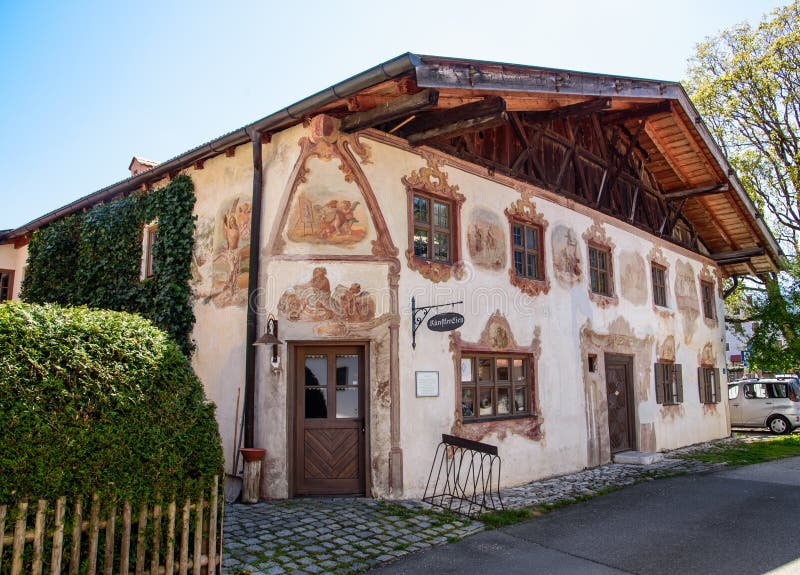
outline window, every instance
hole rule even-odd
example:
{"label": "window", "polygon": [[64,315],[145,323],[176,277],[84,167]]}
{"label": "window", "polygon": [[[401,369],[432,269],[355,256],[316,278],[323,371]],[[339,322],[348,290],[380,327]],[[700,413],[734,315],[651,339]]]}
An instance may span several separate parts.
{"label": "window", "polygon": [[713,284],[709,282],[701,281],[700,284],[704,317],[708,319],[715,319],[715,309],[714,311],[715,303],[713,292],[714,288]]}
{"label": "window", "polygon": [[154,274],[153,255],[153,248],[157,240],[158,234],[158,225],[156,221],[144,227],[143,238],[143,246],[141,279],[151,278]]}
{"label": "window", "polygon": [[415,192],[413,196],[413,218],[414,230],[413,241],[415,257],[435,262],[452,263],[452,208],[451,203]]}
{"label": "window", "polygon": [[678,364],[664,362],[662,363],[655,363],[655,370],[656,400],[658,404],[672,405],[683,403],[682,365]]}
{"label": "window", "polygon": [[666,269],[660,265],[652,264],[651,267],[651,273],[653,292],[653,303],[658,306],[667,307],[666,284]]}
{"label": "window", "polygon": [[590,245],[589,248],[589,267],[591,287],[591,291],[601,295],[608,296],[612,296],[611,281],[611,268],[610,264],[611,254],[609,250]]}
{"label": "window", "polygon": [[461,397],[462,415],[465,422],[486,419],[497,419],[532,413],[534,407],[530,405],[531,374],[528,357],[496,355],[461,356]]}
{"label": "window", "polygon": [[544,276],[542,268],[541,246],[542,244],[541,237],[542,235],[540,227],[518,223],[512,223],[512,243],[514,270],[516,275],[525,278],[537,280],[543,280]]}
{"label": "window", "polygon": [[760,382],[758,383],[748,383],[744,385],[744,397],[748,399],[784,399],[788,398],[795,401],[795,395],[794,390],[789,387],[785,382]]}
{"label": "window", "polygon": [[739,394],[739,386],[738,382],[733,384],[728,385],[728,399],[730,400],[734,400],[738,398]]}
{"label": "window", "polygon": [[0,302],[10,300],[12,300],[14,280],[14,270],[0,270]]}
{"label": "window", "polygon": [[700,402],[706,404],[720,403],[720,386],[719,369],[708,367],[700,367],[698,370],[698,381]]}

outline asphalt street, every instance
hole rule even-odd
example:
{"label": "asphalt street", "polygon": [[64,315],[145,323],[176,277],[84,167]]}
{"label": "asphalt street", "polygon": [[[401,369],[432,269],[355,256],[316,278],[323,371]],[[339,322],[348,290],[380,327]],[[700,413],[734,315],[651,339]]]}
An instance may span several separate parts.
{"label": "asphalt street", "polygon": [[458,542],[413,555],[371,572],[376,574],[447,573],[516,574],[629,574],[800,574],[800,545],[797,534],[800,514],[800,457],[701,475],[695,475],[650,481],[564,508],[511,527],[480,533]]}

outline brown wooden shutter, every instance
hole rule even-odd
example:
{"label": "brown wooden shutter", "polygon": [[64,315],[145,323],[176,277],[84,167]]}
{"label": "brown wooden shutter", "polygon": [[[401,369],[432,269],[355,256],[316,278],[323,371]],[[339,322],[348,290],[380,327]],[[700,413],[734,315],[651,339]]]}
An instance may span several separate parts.
{"label": "brown wooden shutter", "polygon": [[706,402],[705,394],[704,375],[704,368],[698,366],[697,374],[699,394],[699,399],[701,404]]}
{"label": "brown wooden shutter", "polygon": [[715,389],[715,393],[716,403],[719,403],[721,400],[720,394],[721,390],[720,373],[720,368],[714,368]]}
{"label": "brown wooden shutter", "polygon": [[673,367],[675,371],[674,375],[676,379],[677,395],[677,403],[683,403],[683,392],[682,369],[682,365],[675,363]]}
{"label": "brown wooden shutter", "polygon": [[655,363],[654,365],[656,398],[657,404],[663,404],[665,400],[664,388],[663,375],[664,371],[661,363]]}

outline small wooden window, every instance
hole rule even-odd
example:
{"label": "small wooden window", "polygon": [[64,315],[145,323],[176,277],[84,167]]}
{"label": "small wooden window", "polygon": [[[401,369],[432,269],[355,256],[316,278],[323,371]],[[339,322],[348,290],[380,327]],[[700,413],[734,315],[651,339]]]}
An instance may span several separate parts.
{"label": "small wooden window", "polygon": [[158,237],[158,223],[152,223],[144,227],[143,248],[143,256],[142,279],[149,278],[154,275],[154,268],[153,249]]}
{"label": "small wooden window", "polygon": [[501,419],[532,413],[531,397],[532,375],[530,371],[530,363],[528,357],[497,355],[464,355],[461,360],[461,399],[462,417],[465,422],[487,419]]}
{"label": "small wooden window", "polygon": [[452,205],[448,202],[440,200],[428,195],[414,192],[413,199],[413,218],[414,232],[413,236],[414,256],[425,260],[442,263],[452,263],[453,245]]}
{"label": "small wooden window", "polygon": [[655,264],[651,264],[651,273],[653,293],[653,303],[658,306],[667,307],[666,284],[666,269],[662,266]]}
{"label": "small wooden window", "polygon": [[654,363],[656,394],[656,400],[658,404],[671,405],[683,403],[682,365],[666,362]]}
{"label": "small wooden window", "polygon": [[611,281],[611,255],[610,250],[590,245],[589,248],[589,271],[590,275],[591,291],[601,295],[608,296],[612,296]]}
{"label": "small wooden window", "polygon": [[712,283],[701,280],[700,284],[704,317],[708,319],[715,319],[715,310],[714,287]]}
{"label": "small wooden window", "polygon": [[711,367],[700,367],[698,370],[698,381],[700,402],[706,404],[720,403],[720,384],[719,369]]}
{"label": "small wooden window", "polygon": [[0,270],[0,302],[10,300],[12,300],[14,280],[14,270]]}
{"label": "small wooden window", "polygon": [[542,229],[538,226],[524,224],[514,222],[512,226],[512,255],[515,274],[519,277],[537,280],[544,280],[542,252]]}

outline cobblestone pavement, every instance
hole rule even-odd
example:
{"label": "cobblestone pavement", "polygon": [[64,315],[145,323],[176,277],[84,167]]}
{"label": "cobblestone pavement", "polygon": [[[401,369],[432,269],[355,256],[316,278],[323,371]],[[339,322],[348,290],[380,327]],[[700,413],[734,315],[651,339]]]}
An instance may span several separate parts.
{"label": "cobblestone pavement", "polygon": [[418,502],[385,502],[361,498],[317,498],[312,499],[226,505],[225,511],[223,568],[226,574],[246,573],[276,575],[286,573],[355,573],[419,550],[457,540],[483,529],[482,524],[459,516],[431,511]]}
{"label": "cobblestone pavement", "polygon": [[[225,535],[224,572],[230,575],[251,573],[252,575],[294,573],[358,573],[422,549],[451,542],[482,530],[482,523],[447,513],[441,513],[418,501],[386,502],[362,498],[317,498],[259,503],[252,505],[232,504],[225,507]],[[665,453],[663,460],[650,465],[610,464],[502,490],[503,502],[507,508],[533,507],[595,495],[604,491],[663,476],[708,472],[721,468],[724,464],[705,463],[679,458],[682,454],[737,440],[758,441],[772,439],[767,435],[750,434],[738,439],[726,439],[688,447]]]}

